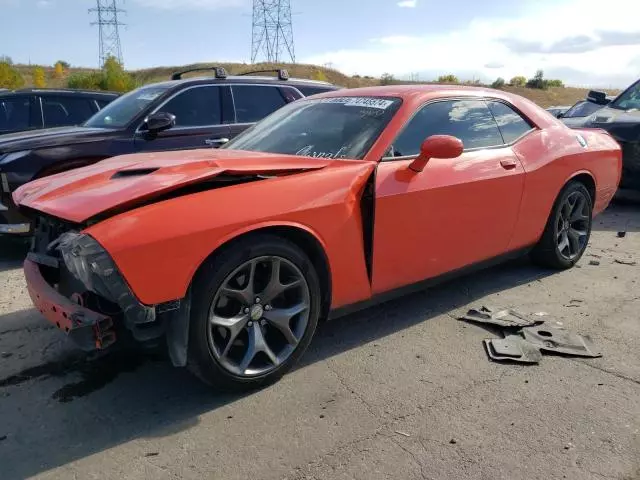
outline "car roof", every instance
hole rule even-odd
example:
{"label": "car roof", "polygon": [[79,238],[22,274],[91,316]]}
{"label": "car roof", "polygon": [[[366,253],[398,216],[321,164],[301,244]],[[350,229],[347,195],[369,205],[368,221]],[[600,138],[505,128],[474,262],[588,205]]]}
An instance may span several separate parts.
{"label": "car roof", "polygon": [[510,99],[518,96],[516,96],[504,91],[483,87],[460,85],[438,84],[422,84],[418,85],[395,85],[364,87],[348,89],[341,89],[336,91],[328,92],[316,95],[316,97],[325,96],[325,97],[336,96],[377,96],[398,97],[406,100],[419,97],[432,98],[458,96],[487,96]]}
{"label": "car roof", "polygon": [[102,96],[115,97],[121,95],[118,92],[104,91],[80,89],[69,89],[61,88],[57,89],[47,88],[24,88],[15,90],[1,91],[0,89],[0,96],[4,96],[26,94],[42,94],[67,95],[90,96]]}
{"label": "car roof", "polygon": [[337,97],[352,97],[365,96],[394,97],[403,99],[403,108],[416,109],[426,102],[434,99],[464,97],[475,98],[489,97],[507,102],[525,115],[532,122],[542,128],[552,125],[557,119],[543,108],[524,97],[501,90],[475,86],[440,84],[422,84],[420,85],[396,85],[365,87],[324,92],[313,96],[314,99]]}

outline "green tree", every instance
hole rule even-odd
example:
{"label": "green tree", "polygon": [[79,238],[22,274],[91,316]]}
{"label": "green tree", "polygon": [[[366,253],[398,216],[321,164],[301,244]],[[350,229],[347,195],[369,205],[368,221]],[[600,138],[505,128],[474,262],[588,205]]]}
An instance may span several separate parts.
{"label": "green tree", "polygon": [[550,87],[556,87],[563,88],[564,86],[562,80],[558,79],[554,79],[552,80],[547,80],[547,85]]}
{"label": "green tree", "polygon": [[35,67],[32,74],[32,80],[34,87],[38,88],[42,88],[46,87],[46,78],[44,69],[41,67]]}
{"label": "green tree", "polygon": [[9,65],[13,65],[13,61],[11,57],[6,55],[0,55],[0,63],[6,63]]}
{"label": "green tree", "polygon": [[62,69],[68,69],[70,68],[70,64],[67,62],[63,60],[58,60],[60,61],[56,62],[56,65],[59,64],[64,68]]}
{"label": "green tree", "polygon": [[437,82],[440,83],[453,84],[457,84],[459,83],[459,79],[455,75],[451,74],[446,74],[448,75],[439,76]]}
{"label": "green tree", "polygon": [[505,85],[505,81],[502,77],[498,77],[492,84],[492,88],[499,89],[503,88]]}
{"label": "green tree", "polygon": [[383,85],[390,85],[394,83],[395,79],[393,75],[388,73],[384,73],[381,77],[380,80],[380,84]]}
{"label": "green tree", "polygon": [[101,84],[101,88],[105,90],[121,92],[126,92],[135,88],[135,80],[126,72],[125,72],[123,67],[114,56],[110,56],[105,62],[103,66],[103,75]]}
{"label": "green tree", "polygon": [[15,89],[24,86],[24,80],[20,73],[7,62],[0,62],[0,87],[3,88]]}
{"label": "green tree", "polygon": [[538,70],[533,78],[529,79],[526,84],[527,88],[540,89],[545,89],[548,87],[548,83],[544,78],[544,74],[542,70]]}
{"label": "green tree", "polygon": [[67,87],[74,89],[81,89],[98,90],[102,89],[102,73],[96,72],[91,73],[75,73],[69,76],[67,82]]}
{"label": "green tree", "polygon": [[75,73],[70,76],[67,83],[69,88],[84,89],[107,90],[111,91],[124,92],[130,91],[136,87],[136,83],[132,76],[125,71],[120,63],[113,57],[109,57],[105,62],[103,68],[100,72],[82,73]]}
{"label": "green tree", "polygon": [[526,85],[527,81],[526,77],[522,76],[515,76],[510,80],[509,84],[512,86],[523,87]]}

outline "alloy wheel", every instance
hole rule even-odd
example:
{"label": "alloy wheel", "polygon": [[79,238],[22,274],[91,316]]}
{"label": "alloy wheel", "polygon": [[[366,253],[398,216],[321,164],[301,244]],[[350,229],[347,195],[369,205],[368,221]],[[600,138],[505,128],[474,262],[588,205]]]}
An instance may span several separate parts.
{"label": "alloy wheel", "polygon": [[264,256],[252,259],[242,264],[226,277],[215,294],[209,310],[208,342],[211,351],[221,366],[236,376],[249,377],[266,374],[275,369],[289,358],[302,338],[308,326],[310,310],[310,291],[307,281],[298,267],[287,259],[277,256]]}
{"label": "alloy wheel", "polygon": [[579,256],[586,247],[588,236],[590,217],[589,203],[583,192],[579,191],[575,191],[567,196],[560,209],[556,225],[556,241],[558,251],[562,257],[568,260],[572,260]]}

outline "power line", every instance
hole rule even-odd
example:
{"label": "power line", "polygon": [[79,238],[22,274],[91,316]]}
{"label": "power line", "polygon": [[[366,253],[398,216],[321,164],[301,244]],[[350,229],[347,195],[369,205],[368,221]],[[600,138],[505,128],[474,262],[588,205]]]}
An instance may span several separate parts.
{"label": "power line", "polygon": [[295,63],[295,56],[292,23],[291,0],[253,0],[252,27],[252,45],[251,62],[255,63],[259,58],[270,63],[278,63],[283,61],[283,57],[288,57],[292,63]]}
{"label": "power line", "polygon": [[91,13],[97,13],[97,21],[90,24],[99,26],[99,65],[102,66],[110,55],[115,57],[119,63],[123,63],[122,51],[119,33],[119,27],[126,25],[119,21],[118,15],[125,13],[125,10],[119,9],[117,5],[117,0],[96,0],[96,7],[88,10]]}

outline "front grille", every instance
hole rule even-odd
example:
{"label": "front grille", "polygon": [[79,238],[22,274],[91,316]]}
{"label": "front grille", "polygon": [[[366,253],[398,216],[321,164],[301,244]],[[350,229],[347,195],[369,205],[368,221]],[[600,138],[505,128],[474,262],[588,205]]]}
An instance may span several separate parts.
{"label": "front grille", "polygon": [[52,217],[38,216],[35,222],[34,234],[32,240],[31,251],[43,255],[52,255],[59,258],[59,252],[55,247],[57,239],[64,233],[76,230],[75,226],[67,222]]}

